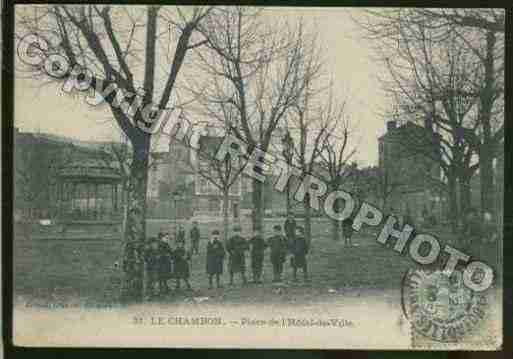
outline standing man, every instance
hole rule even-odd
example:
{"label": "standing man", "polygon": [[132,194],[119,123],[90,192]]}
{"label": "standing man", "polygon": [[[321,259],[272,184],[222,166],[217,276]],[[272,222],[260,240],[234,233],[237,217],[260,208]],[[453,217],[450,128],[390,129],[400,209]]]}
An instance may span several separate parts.
{"label": "standing man", "polygon": [[281,232],[281,225],[276,225],[273,227],[274,231],[274,235],[268,239],[268,241],[271,251],[270,256],[271,262],[273,266],[273,282],[280,282],[283,269],[283,264],[285,260],[287,248],[286,240],[283,236]]}
{"label": "standing man", "polygon": [[185,243],[185,229],[184,229],[182,224],[180,224],[178,230],[177,237],[176,239],[177,243],[182,242],[184,245]]}
{"label": "standing man", "polygon": [[199,254],[199,248],[200,232],[197,221],[193,221],[192,227],[190,231],[190,235],[192,247],[192,253],[195,254]]}
{"label": "standing man", "polygon": [[262,283],[261,279],[263,264],[264,254],[267,244],[263,238],[261,229],[257,228],[254,232],[254,236],[250,240],[251,252],[250,250],[251,256],[252,272],[253,278],[253,282],[257,284]]}
{"label": "standing man", "polygon": [[289,213],[284,223],[284,228],[285,234],[287,238],[287,242],[291,243],[294,239],[296,232],[296,222],[292,214],[293,213]]}
{"label": "standing man", "polygon": [[351,214],[349,217],[343,220],[342,225],[342,230],[345,243],[344,245],[347,247],[351,247],[353,244],[352,245],[353,227],[353,217]]}
{"label": "standing man", "polygon": [[218,230],[214,230],[207,244],[206,251],[206,270],[209,280],[209,289],[212,289],[213,279],[214,275],[216,278],[216,282],[217,288],[222,288],[220,281],[220,275],[222,274],[225,254],[225,250],[223,245],[219,239],[219,234],[220,234]]}
{"label": "standing man", "polygon": [[297,227],[296,235],[294,239],[291,244],[291,251],[292,255],[291,259],[293,270],[293,281],[297,283],[297,272],[298,268],[301,268],[305,282],[308,282],[307,261],[306,256],[309,250],[309,244],[306,239],[304,235],[304,229],[301,227]]}
{"label": "standing man", "polygon": [[229,254],[230,285],[233,285],[233,278],[235,273],[240,273],[243,281],[243,284],[247,284],[247,280],[245,274],[245,252],[248,248],[248,244],[245,238],[240,235],[241,228],[237,225],[234,229],[235,234],[228,240],[227,248],[226,248]]}

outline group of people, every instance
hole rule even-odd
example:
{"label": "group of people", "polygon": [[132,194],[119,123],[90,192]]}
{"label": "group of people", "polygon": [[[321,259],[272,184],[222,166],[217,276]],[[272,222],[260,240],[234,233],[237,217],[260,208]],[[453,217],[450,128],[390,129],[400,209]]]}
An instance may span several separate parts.
{"label": "group of people", "polygon": [[[251,237],[247,239],[241,233],[241,227],[236,225],[233,229],[233,234],[224,244],[220,237],[220,231],[215,229],[210,233],[206,247],[206,255],[205,260],[209,289],[213,289],[214,279],[218,289],[222,287],[221,278],[224,271],[224,265],[226,258],[228,263],[229,284],[233,285],[236,275],[240,276],[242,283],[247,285],[248,281],[246,274],[246,252],[249,252],[252,278],[253,283],[262,283],[262,275],[266,249],[269,249],[269,257],[273,270],[273,282],[281,282],[287,256],[290,256],[290,264],[292,268],[293,280],[297,282],[297,272],[301,269],[305,283],[308,281],[307,256],[310,246],[302,227],[296,226],[294,218],[290,217],[284,223],[285,236],[283,235],[282,226],[277,224],[273,226],[273,234],[265,239],[261,228],[255,229]],[[199,254],[200,232],[197,223],[193,223],[190,233],[190,246],[188,250],[185,245],[185,230],[182,226],[178,229],[176,237],[173,242],[169,234],[163,231],[159,233],[157,238],[151,238],[145,247],[144,256],[147,273],[147,286],[149,295],[158,294],[166,294],[170,290],[168,282],[174,279],[176,284],[175,289],[180,289],[183,281],[188,289],[192,289],[189,281],[190,271],[190,263],[194,254]]]}

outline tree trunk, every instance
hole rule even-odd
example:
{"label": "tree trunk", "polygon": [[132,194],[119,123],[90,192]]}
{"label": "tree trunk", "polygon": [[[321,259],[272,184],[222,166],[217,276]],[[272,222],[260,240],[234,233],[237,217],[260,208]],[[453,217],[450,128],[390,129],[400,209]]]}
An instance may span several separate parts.
{"label": "tree trunk", "polygon": [[482,213],[488,212],[494,216],[495,210],[495,194],[494,179],[493,162],[493,158],[487,145],[483,145],[480,152],[480,181],[481,203],[481,209]]}
{"label": "tree trunk", "polygon": [[286,186],[286,208],[287,216],[289,216],[291,212],[291,204],[290,187],[290,180],[289,180]]}
{"label": "tree trunk", "polygon": [[494,150],[493,146],[491,122],[493,105],[495,100],[494,97],[495,88],[494,79],[495,66],[494,49],[496,41],[496,35],[491,31],[487,33],[486,42],[487,47],[486,56],[484,67],[485,72],[484,87],[481,93],[480,99],[481,109],[479,116],[479,120],[482,126],[483,132],[483,142],[479,150],[481,193],[481,208],[482,212],[488,212],[494,215],[494,203],[495,199],[494,192],[494,181],[493,166]]}
{"label": "tree trunk", "polygon": [[465,177],[460,179],[460,184],[459,188],[460,198],[459,197],[460,203],[460,213],[464,216],[468,211],[471,206],[471,196],[470,177]]}
{"label": "tree trunk", "polygon": [[226,244],[228,240],[229,220],[229,212],[228,208],[229,202],[229,189],[225,189],[223,195],[223,229],[224,235],[223,233],[224,243]]}
{"label": "tree trunk", "polygon": [[125,234],[125,245],[123,263],[123,268],[125,272],[125,292],[121,294],[128,300],[141,301],[145,298],[146,292],[146,272],[144,262],[144,249],[146,233],[146,202],[148,167],[148,159],[150,144],[150,136],[141,134],[133,144],[133,157],[130,172],[130,176],[127,194],[127,214]]}
{"label": "tree trunk", "polygon": [[450,176],[448,179],[448,184],[449,206],[449,219],[451,223],[451,227],[454,233],[458,232],[457,231],[458,210],[457,195],[457,191],[456,180],[454,176]]}
{"label": "tree trunk", "polygon": [[264,185],[259,181],[253,178],[252,188],[253,186],[252,201],[254,207],[252,213],[252,223],[253,229],[259,228],[263,229],[263,218],[264,214],[263,201],[263,189]]}

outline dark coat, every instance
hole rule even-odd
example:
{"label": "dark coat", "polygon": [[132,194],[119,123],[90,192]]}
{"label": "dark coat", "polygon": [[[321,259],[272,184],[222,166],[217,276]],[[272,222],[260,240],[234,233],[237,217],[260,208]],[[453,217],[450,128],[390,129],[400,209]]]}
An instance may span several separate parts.
{"label": "dark coat", "polygon": [[304,237],[296,237],[291,244],[290,250],[293,255],[292,266],[303,267],[306,262],[306,255],[309,250],[309,245],[307,241]]}
{"label": "dark coat", "polygon": [[183,248],[177,248],[172,252],[174,256],[172,256],[174,264],[174,278],[189,278],[189,265],[188,261],[190,258],[190,254]]}
{"label": "dark coat", "polygon": [[179,242],[181,242],[185,243],[185,231],[183,228],[179,230],[177,234],[177,239],[175,239]]}
{"label": "dark coat", "polygon": [[206,256],[207,257],[206,264],[206,270],[207,274],[211,275],[218,274],[222,274],[224,265],[225,250],[223,244],[219,240],[215,240],[207,243]]}
{"label": "dark coat", "polygon": [[265,249],[269,246],[268,245],[264,239],[260,236],[255,236],[250,239],[250,241],[251,251],[250,251],[252,259],[256,259],[261,258],[263,259]]}
{"label": "dark coat", "polygon": [[285,221],[284,226],[284,230],[286,235],[289,240],[294,238],[296,233],[296,222],[294,218],[287,218]]}
{"label": "dark coat", "polygon": [[245,270],[245,252],[249,247],[247,242],[241,235],[235,235],[229,239],[226,248],[230,256],[229,260],[230,260],[229,264],[231,272],[240,272]]}
{"label": "dark coat", "polygon": [[267,241],[271,250],[270,257],[271,255],[271,262],[276,263],[281,262],[282,264],[285,260],[285,258],[287,250],[287,244],[286,240],[283,236],[279,235],[277,235],[270,237]]}
{"label": "dark coat", "polygon": [[350,238],[353,234],[354,230],[352,226],[353,224],[353,218],[351,217],[344,219],[342,223],[343,235]]}
{"label": "dark coat", "polygon": [[149,248],[145,250],[144,257],[145,262],[147,271],[154,272],[158,271],[158,267],[159,261],[158,263],[160,253],[158,249],[156,250],[152,248]]}
{"label": "dark coat", "polygon": [[193,227],[190,231],[190,237],[192,242],[196,242],[199,241],[200,237],[200,232],[198,227]]}
{"label": "dark coat", "polygon": [[160,241],[159,246],[159,252],[157,261],[157,265],[160,279],[169,279],[172,275],[172,251],[169,244]]}

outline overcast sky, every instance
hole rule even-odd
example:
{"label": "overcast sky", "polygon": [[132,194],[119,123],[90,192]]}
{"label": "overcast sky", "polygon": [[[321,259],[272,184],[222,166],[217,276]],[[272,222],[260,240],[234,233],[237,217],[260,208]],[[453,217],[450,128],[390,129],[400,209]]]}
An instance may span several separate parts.
{"label": "overcast sky", "polygon": [[[326,52],[325,56],[331,69],[337,87],[336,91],[342,96],[348,96],[351,121],[357,126],[358,131],[351,141],[354,146],[358,145],[358,152],[355,158],[360,165],[371,165],[377,163],[378,152],[377,137],[384,133],[385,124],[380,115],[385,106],[386,101],[376,77],[383,69],[371,59],[372,51],[369,43],[360,37],[360,31],[350,18],[351,14],[356,15],[358,10],[346,8],[305,8],[283,9],[273,8],[269,10],[275,15],[291,17],[302,15],[308,20],[316,23]],[[61,91],[61,84],[52,84],[41,87],[39,82],[29,79],[24,79],[17,76],[15,80],[15,125],[23,131],[38,131],[73,137],[85,140],[106,140],[119,139],[119,132],[106,105],[92,107],[86,104],[83,96],[71,96]]]}

